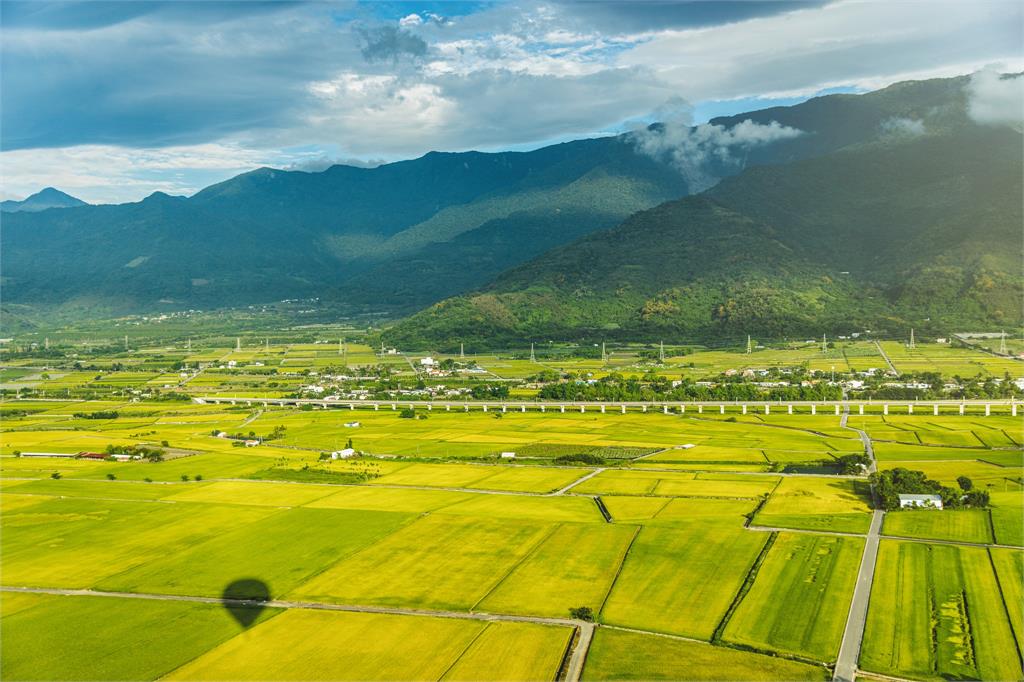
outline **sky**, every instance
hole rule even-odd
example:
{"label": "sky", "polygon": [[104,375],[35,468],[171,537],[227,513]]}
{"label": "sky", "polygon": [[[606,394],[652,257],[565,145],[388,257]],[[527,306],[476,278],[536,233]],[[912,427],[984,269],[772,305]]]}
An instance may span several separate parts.
{"label": "sky", "polygon": [[724,1],[718,2],[521,0],[512,2],[204,1],[143,2],[134,0],[65,2],[0,0],[0,198],[20,198],[51,185],[93,203],[135,202],[156,191],[187,196],[206,186],[260,166],[316,171],[335,163],[370,165],[419,156],[431,150],[526,150],[569,139],[616,133],[656,119],[666,106],[685,100],[695,122],[835,92],[864,92],[902,80],[968,74],[986,67],[1010,71],[1024,70],[1024,4],[1017,1]]}

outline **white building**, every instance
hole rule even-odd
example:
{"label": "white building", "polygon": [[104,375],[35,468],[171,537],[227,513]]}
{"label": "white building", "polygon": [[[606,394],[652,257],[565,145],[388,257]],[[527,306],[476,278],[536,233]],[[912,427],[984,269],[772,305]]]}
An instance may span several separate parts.
{"label": "white building", "polygon": [[352,457],[356,454],[354,448],[346,448],[341,450],[332,452],[331,455],[331,459],[335,460],[338,459],[347,459]]}
{"label": "white building", "polygon": [[420,359],[420,365],[427,367],[433,367],[436,361],[431,357],[428,356]]}
{"label": "white building", "polygon": [[361,423],[357,421],[352,421],[354,422],[348,422],[344,423],[344,427],[347,428],[359,428],[361,425]]}
{"label": "white building", "polygon": [[515,459],[517,453],[513,452],[502,452],[499,456],[503,459]]}
{"label": "white building", "polygon": [[924,508],[943,509],[943,505],[941,496],[934,494],[899,494],[899,502],[901,508],[912,508],[910,507]]}

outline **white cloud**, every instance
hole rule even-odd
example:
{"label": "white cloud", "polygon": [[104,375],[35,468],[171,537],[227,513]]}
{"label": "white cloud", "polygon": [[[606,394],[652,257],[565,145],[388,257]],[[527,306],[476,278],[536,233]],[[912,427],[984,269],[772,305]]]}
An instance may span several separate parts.
{"label": "white cloud", "polygon": [[916,137],[925,134],[926,130],[923,120],[900,117],[894,117],[885,120],[881,124],[882,133],[890,135]]}
{"label": "white cloud", "polygon": [[692,127],[692,108],[682,99],[674,99],[654,114],[664,122],[656,127],[637,129],[630,134],[630,139],[639,151],[656,159],[667,161],[679,170],[691,192],[702,191],[715,184],[721,177],[722,170],[743,167],[745,153],[753,148],[801,136],[805,132],[773,121],[768,124],[760,124],[748,119],[728,128],[720,125],[704,124]]}
{"label": "white cloud", "polygon": [[995,68],[987,68],[973,74],[968,90],[968,111],[972,119],[978,123],[996,125],[1004,124],[1020,128],[1024,119],[1024,76],[1002,76]]}
{"label": "white cloud", "polygon": [[404,17],[399,20],[399,25],[402,27],[414,27],[423,24],[423,18],[418,14],[413,13],[408,15]]}

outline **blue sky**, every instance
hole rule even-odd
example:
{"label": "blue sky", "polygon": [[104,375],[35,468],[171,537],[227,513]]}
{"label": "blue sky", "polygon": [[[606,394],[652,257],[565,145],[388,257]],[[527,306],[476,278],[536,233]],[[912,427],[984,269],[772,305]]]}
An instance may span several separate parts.
{"label": "blue sky", "polygon": [[820,93],[866,91],[901,80],[969,73],[993,63],[1004,70],[1022,69],[1022,11],[1020,2],[908,2],[812,1],[714,2],[533,0],[513,2],[202,1],[24,2],[0,0],[0,164],[3,198],[19,198],[50,184],[92,202],[136,201],[156,190],[188,195],[207,185],[260,165],[316,171],[334,162],[370,164],[418,156],[430,150],[521,150],[573,138],[614,133],[653,117],[666,102],[689,101],[695,124],[716,116],[800,101]]}

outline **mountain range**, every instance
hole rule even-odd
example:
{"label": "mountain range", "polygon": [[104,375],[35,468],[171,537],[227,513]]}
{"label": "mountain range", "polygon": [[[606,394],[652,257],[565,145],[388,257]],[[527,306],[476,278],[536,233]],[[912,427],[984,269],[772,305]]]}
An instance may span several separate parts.
{"label": "mountain range", "polygon": [[8,200],[0,201],[0,212],[32,212],[41,211],[52,208],[65,208],[88,205],[87,203],[77,198],[51,187],[47,187],[23,200]]}
{"label": "mountain range", "polygon": [[529,338],[708,336],[747,333],[780,336],[867,327],[1020,325],[1022,133],[1014,127],[981,125],[970,120],[966,77],[902,83],[865,95],[834,95],[719,119],[698,127],[668,121],[617,136],[574,141],[523,153],[436,153],[371,169],[337,165],[319,173],[258,169],[183,198],[157,193],[138,203],[4,214],[2,262],[5,301],[50,308],[119,312],[235,305],[311,296],[357,309],[412,315],[386,332],[393,343],[442,346],[465,342],[488,345]]}

